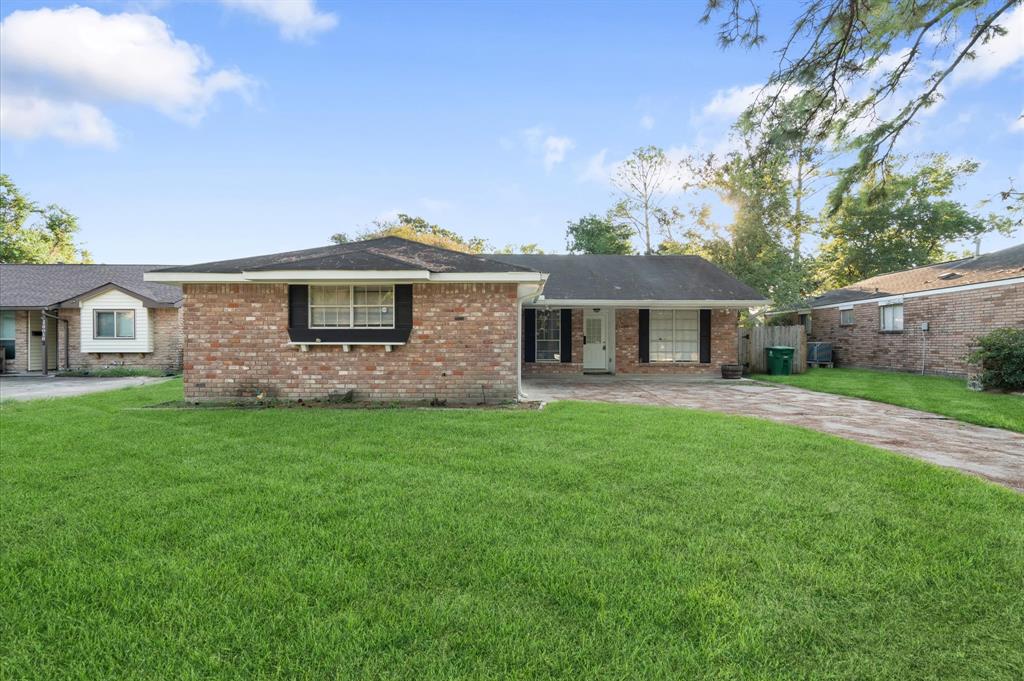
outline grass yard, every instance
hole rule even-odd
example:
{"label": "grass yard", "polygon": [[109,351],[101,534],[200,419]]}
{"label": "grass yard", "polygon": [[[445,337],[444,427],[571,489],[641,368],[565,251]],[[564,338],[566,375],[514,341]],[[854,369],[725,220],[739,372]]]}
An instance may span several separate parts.
{"label": "grass yard", "polygon": [[177,381],[75,398],[0,405],[0,678],[554,678],[951,678],[1020,679],[1024,666],[1024,496],[962,474],[801,429],[750,419],[672,409],[573,403],[554,404],[542,411],[408,410],[153,410],[132,408],[181,398]]}
{"label": "grass yard", "polygon": [[953,378],[847,368],[830,369],[824,368],[812,368],[802,374],[788,376],[754,375],[757,380],[782,383],[814,391],[857,397],[938,414],[973,424],[1024,432],[1024,396],[990,392],[969,391],[964,380]]}

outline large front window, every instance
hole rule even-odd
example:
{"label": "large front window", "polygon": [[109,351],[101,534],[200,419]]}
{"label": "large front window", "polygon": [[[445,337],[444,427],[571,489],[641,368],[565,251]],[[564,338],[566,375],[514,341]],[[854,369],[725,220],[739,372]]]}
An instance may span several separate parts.
{"label": "large front window", "polygon": [[133,339],[135,335],[135,317],[134,310],[99,310],[94,312],[94,323],[93,334],[95,339]]}
{"label": "large front window", "polygon": [[903,324],[903,304],[888,305],[880,306],[880,329],[883,331],[902,331],[904,327]]}
{"label": "large front window", "polygon": [[331,286],[309,286],[309,328],[394,328],[394,285],[333,285]]}
{"label": "large front window", "polygon": [[649,351],[650,362],[699,362],[699,310],[651,310],[649,321],[650,342]]}
{"label": "large front window", "polygon": [[536,313],[536,361],[560,361],[561,331],[561,309],[539,309]]}

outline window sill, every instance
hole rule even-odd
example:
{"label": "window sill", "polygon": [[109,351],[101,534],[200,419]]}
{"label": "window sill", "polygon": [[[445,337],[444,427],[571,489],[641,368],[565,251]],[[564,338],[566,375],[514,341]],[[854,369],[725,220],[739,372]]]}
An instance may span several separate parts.
{"label": "window sill", "polygon": [[879,334],[888,335],[896,335],[904,333],[904,331],[902,330],[881,330],[880,329]]}
{"label": "window sill", "polygon": [[395,342],[391,343],[385,342],[289,342],[288,345],[293,346],[297,346],[301,352],[307,352],[310,346],[316,347],[319,346],[341,346],[344,352],[351,352],[351,346],[383,346],[386,352],[391,352],[394,346],[401,346],[407,344],[403,342]]}

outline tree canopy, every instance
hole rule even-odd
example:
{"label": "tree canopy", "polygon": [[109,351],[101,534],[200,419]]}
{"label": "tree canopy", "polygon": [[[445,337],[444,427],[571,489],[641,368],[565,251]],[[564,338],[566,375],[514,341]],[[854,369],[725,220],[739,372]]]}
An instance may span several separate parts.
{"label": "tree canopy", "polygon": [[607,217],[602,217],[595,214],[589,214],[575,221],[568,222],[566,237],[566,248],[571,253],[610,254],[631,254],[635,252],[632,243],[633,229],[625,225],[617,224]]}
{"label": "tree canopy", "polygon": [[7,174],[0,174],[0,263],[88,263],[92,261],[89,252],[80,248],[73,240],[79,230],[77,219],[73,214],[56,204],[41,206],[30,199],[20,191]]}
{"label": "tree canopy", "polygon": [[827,287],[840,287],[878,274],[920,266],[950,258],[946,248],[950,242],[974,238],[994,229],[1009,234],[1013,226],[1009,218],[994,215],[984,216],[975,215],[960,203],[949,198],[957,187],[959,179],[976,171],[979,165],[971,160],[952,164],[946,155],[933,155],[917,168],[905,174],[892,169],[874,171],[855,186],[855,191],[841,200],[837,210],[826,218],[822,232],[823,241],[819,262],[821,279]]}
{"label": "tree canopy", "polygon": [[[480,253],[487,249],[487,240],[475,237],[466,238],[453,231],[428,222],[423,218],[400,213],[394,219],[374,221],[373,227],[358,234],[355,240],[362,240],[393,236],[399,237],[443,248],[470,253]],[[331,241],[335,243],[347,243],[350,239],[346,233],[337,233],[331,236]]]}

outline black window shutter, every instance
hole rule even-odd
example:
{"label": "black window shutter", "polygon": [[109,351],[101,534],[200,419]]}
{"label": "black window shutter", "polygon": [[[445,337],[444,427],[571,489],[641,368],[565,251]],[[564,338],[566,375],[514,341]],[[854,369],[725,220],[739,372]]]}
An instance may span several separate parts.
{"label": "black window shutter", "polygon": [[288,289],[289,299],[289,329],[303,330],[308,329],[308,285],[289,285]]}
{"label": "black window shutter", "polygon": [[531,363],[535,362],[536,338],[536,310],[532,308],[523,308],[522,337],[523,349],[522,347],[523,361]]}
{"label": "black window shutter", "polygon": [[711,363],[711,309],[701,309],[699,312],[699,355],[701,363]]}
{"label": "black window shutter", "polygon": [[572,309],[568,308],[561,309],[560,328],[560,339],[561,343],[560,354],[562,363],[572,363]]}
{"label": "black window shutter", "polygon": [[411,329],[413,324],[413,288],[412,284],[395,284],[395,327],[399,329]]}
{"label": "black window shutter", "polygon": [[639,309],[638,338],[639,362],[644,363],[649,363],[649,309]]}

